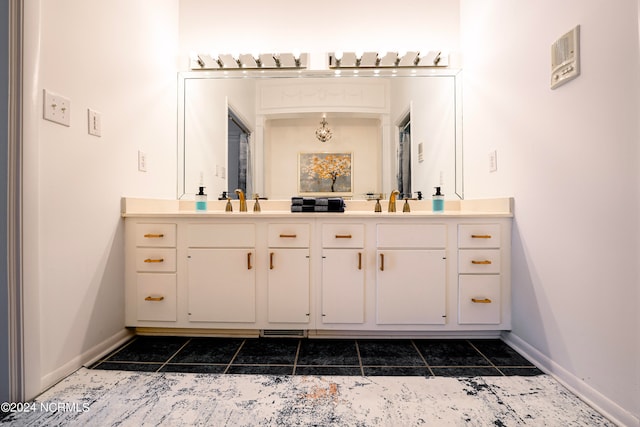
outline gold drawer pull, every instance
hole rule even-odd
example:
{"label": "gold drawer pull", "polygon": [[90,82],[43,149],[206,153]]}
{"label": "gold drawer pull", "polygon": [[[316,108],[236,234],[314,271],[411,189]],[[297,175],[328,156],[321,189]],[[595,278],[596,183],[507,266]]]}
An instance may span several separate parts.
{"label": "gold drawer pull", "polygon": [[384,271],[384,254],[381,253],[380,256],[380,271]]}
{"label": "gold drawer pull", "polygon": [[251,258],[252,253],[250,252],[248,253],[247,254],[247,269],[250,270],[252,269]]}
{"label": "gold drawer pull", "polygon": [[164,260],[163,258],[157,259],[151,259],[149,258],[144,260],[145,263],[160,263],[164,262]]}
{"label": "gold drawer pull", "polygon": [[279,237],[282,238],[295,238],[298,236],[295,234],[280,234]]}
{"label": "gold drawer pull", "polygon": [[487,298],[483,299],[470,298],[473,303],[480,303],[485,304],[492,303],[492,300]]}
{"label": "gold drawer pull", "polygon": [[145,299],[145,301],[159,302],[164,300],[164,296],[155,297],[151,296],[147,296]]}
{"label": "gold drawer pull", "polygon": [[274,253],[272,251],[270,254],[270,269],[272,270],[274,269],[274,265],[273,261],[274,257]]}
{"label": "gold drawer pull", "polygon": [[146,234],[145,233],[144,238],[163,238],[164,236],[164,234]]}
{"label": "gold drawer pull", "polygon": [[362,254],[360,251],[358,254],[358,270],[362,270]]}
{"label": "gold drawer pull", "polygon": [[471,237],[475,239],[489,239],[493,237],[490,235],[480,235],[472,234]]}
{"label": "gold drawer pull", "polygon": [[492,264],[492,261],[488,260],[479,261],[475,260],[472,260],[471,263],[477,265],[488,265]]}
{"label": "gold drawer pull", "polygon": [[346,235],[335,235],[335,238],[338,239],[351,239],[352,237],[351,233]]}

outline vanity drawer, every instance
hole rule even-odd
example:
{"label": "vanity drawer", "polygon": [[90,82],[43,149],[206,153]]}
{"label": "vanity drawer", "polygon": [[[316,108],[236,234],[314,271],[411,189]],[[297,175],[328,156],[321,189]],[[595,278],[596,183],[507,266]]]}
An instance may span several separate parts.
{"label": "vanity drawer", "polygon": [[188,224],[187,241],[189,247],[204,248],[208,248],[221,247],[230,248],[234,247],[245,248],[255,247],[255,224],[208,223],[208,224]]}
{"label": "vanity drawer", "polygon": [[322,227],[322,243],[324,248],[364,248],[364,224],[324,224]]}
{"label": "vanity drawer", "polygon": [[414,224],[410,225],[396,224],[379,224],[377,228],[377,246],[380,248],[435,248],[439,249],[446,248],[447,232],[446,225],[442,224]]}
{"label": "vanity drawer", "polygon": [[501,241],[500,224],[460,224],[458,227],[458,248],[499,248]]}
{"label": "vanity drawer", "polygon": [[176,274],[163,274],[141,273],[137,275],[137,292],[136,296],[137,314],[137,320],[142,321],[177,321],[176,288]]}
{"label": "vanity drawer", "polygon": [[501,300],[500,281],[501,279],[499,275],[461,275],[459,278],[459,297],[458,318],[459,324],[499,324],[501,321]]}
{"label": "vanity drawer", "polygon": [[501,266],[500,259],[500,249],[470,249],[468,250],[459,250],[458,255],[459,264],[458,269],[459,273],[464,274],[499,274]]}
{"label": "vanity drawer", "polygon": [[310,239],[310,224],[303,224],[298,223],[294,224],[268,224],[268,247],[291,247],[304,248],[309,247]]}
{"label": "vanity drawer", "polygon": [[172,248],[136,248],[136,270],[140,272],[176,272],[176,250]]}
{"label": "vanity drawer", "polygon": [[136,226],[136,246],[143,247],[176,247],[176,224],[158,223],[138,223]]}

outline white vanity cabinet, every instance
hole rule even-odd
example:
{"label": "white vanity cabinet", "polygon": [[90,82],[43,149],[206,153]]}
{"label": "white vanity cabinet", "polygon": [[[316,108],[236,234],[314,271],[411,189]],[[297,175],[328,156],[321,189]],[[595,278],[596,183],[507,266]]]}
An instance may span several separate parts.
{"label": "white vanity cabinet", "polygon": [[267,288],[268,299],[267,306],[267,317],[269,323],[301,324],[308,324],[311,316],[310,305],[310,274],[309,265],[310,225],[306,223],[277,223],[268,225],[268,263],[269,261]]}
{"label": "white vanity cabinet", "polygon": [[127,308],[126,313],[126,320],[128,324],[135,324],[141,322],[173,322],[177,321],[176,231],[176,223],[166,223],[141,222],[130,228],[127,238],[133,242],[126,247],[126,261],[127,279],[129,283],[125,295]]}
{"label": "white vanity cabinet", "polygon": [[503,299],[502,274],[503,269],[501,263],[502,253],[501,224],[458,224],[458,284],[459,288],[458,301],[458,320],[460,324],[478,324],[497,325],[504,321],[503,317],[510,318],[510,313],[505,309],[510,305]]}
{"label": "white vanity cabinet", "polygon": [[339,223],[327,223],[322,225],[322,268],[321,291],[321,315],[320,324],[328,326],[336,326],[352,324],[363,324],[365,320],[365,269],[366,255],[364,247],[365,224]]}
{"label": "white vanity cabinet", "polygon": [[[326,337],[361,336],[493,336],[511,327],[510,249],[512,216],[509,202],[499,203],[500,211],[452,211],[439,214],[418,211],[407,213],[374,213],[372,204],[361,202],[369,211],[348,211],[344,213],[290,213],[273,201],[280,210],[269,210],[269,201],[264,201],[262,212],[225,212],[223,203],[217,210],[202,214],[189,210],[125,213],[125,267],[126,325],[144,333],[251,335],[305,334]],[[481,209],[492,205],[486,202],[479,205]],[[346,206],[358,206],[354,200]]]}
{"label": "white vanity cabinet", "polygon": [[186,278],[188,321],[193,322],[236,322],[252,324],[256,321],[255,228],[254,224],[200,223],[187,225],[187,265]]}
{"label": "white vanity cabinet", "polygon": [[446,324],[446,266],[447,226],[443,224],[378,224],[377,229],[376,316],[377,325],[415,325]]}

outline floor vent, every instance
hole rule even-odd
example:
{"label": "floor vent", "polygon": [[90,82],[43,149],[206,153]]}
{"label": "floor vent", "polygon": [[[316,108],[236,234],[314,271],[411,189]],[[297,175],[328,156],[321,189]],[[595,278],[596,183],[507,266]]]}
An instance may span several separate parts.
{"label": "floor vent", "polygon": [[285,337],[298,338],[304,338],[308,335],[306,330],[261,330],[260,335],[262,337],[276,337],[281,338]]}

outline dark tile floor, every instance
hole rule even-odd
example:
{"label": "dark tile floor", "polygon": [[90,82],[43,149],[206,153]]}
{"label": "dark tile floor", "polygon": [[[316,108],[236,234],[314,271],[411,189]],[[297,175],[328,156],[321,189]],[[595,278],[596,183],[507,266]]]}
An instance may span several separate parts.
{"label": "dark tile floor", "polygon": [[410,339],[393,340],[265,338],[207,338],[138,336],[93,365],[91,369],[102,369],[155,372],[177,372],[231,374],[315,375],[388,376],[453,376],[458,377],[516,375],[530,376],[544,373],[499,339],[456,340]]}

